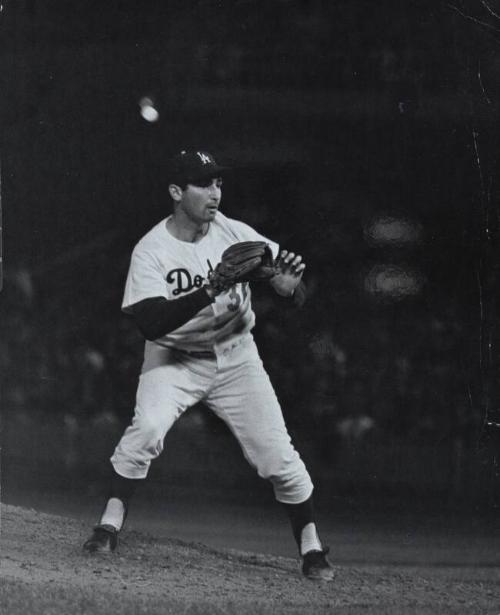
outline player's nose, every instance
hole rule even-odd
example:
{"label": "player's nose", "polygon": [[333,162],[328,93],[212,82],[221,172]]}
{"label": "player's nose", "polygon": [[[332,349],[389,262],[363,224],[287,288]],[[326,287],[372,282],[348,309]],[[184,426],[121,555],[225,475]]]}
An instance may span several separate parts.
{"label": "player's nose", "polygon": [[221,195],[221,188],[215,185],[211,185],[208,190],[209,194],[211,200],[219,202]]}

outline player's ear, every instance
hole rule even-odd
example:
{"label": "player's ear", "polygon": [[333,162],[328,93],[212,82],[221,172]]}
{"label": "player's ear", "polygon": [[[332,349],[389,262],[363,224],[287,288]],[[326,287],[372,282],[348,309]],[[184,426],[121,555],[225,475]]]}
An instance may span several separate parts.
{"label": "player's ear", "polygon": [[170,196],[175,202],[179,202],[181,200],[183,191],[181,187],[179,185],[175,184],[170,184],[168,188]]}

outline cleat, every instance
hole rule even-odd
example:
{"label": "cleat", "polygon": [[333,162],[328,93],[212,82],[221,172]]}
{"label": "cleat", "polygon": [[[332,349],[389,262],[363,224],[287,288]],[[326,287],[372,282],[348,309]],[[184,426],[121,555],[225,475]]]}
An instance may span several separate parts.
{"label": "cleat", "polygon": [[326,556],[330,549],[326,548],[320,551],[314,550],[315,551],[310,551],[303,556],[302,573],[307,578],[314,581],[331,581],[334,577],[334,572]]}
{"label": "cleat", "polygon": [[91,536],[83,545],[84,550],[90,553],[111,553],[116,549],[118,541],[118,531],[113,525],[99,525],[95,527]]}

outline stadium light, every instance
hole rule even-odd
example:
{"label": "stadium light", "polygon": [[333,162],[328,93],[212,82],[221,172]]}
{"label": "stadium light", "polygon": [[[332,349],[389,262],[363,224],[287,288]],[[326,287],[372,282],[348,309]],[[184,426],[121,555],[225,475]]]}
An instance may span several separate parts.
{"label": "stadium light", "polygon": [[418,295],[421,291],[425,281],[425,278],[421,272],[414,269],[410,269],[400,265],[386,264],[377,264],[371,268],[364,278],[364,287],[367,292],[373,295],[395,299],[400,299],[405,297]]}
{"label": "stadium light", "polygon": [[370,221],[365,227],[364,232],[365,239],[371,244],[381,246],[388,246],[392,245],[396,246],[417,243],[421,240],[422,229],[420,224],[408,218],[401,218],[393,216],[379,216]]}

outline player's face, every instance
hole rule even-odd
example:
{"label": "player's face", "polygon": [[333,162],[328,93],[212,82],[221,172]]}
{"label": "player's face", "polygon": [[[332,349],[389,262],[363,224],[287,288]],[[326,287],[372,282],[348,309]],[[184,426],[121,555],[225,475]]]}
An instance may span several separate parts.
{"label": "player's face", "polygon": [[214,219],[217,212],[221,198],[222,191],[221,190],[222,182],[221,178],[209,178],[211,179],[197,181],[196,184],[188,184],[181,197],[179,204],[186,216],[193,222],[199,224],[203,224]]}

